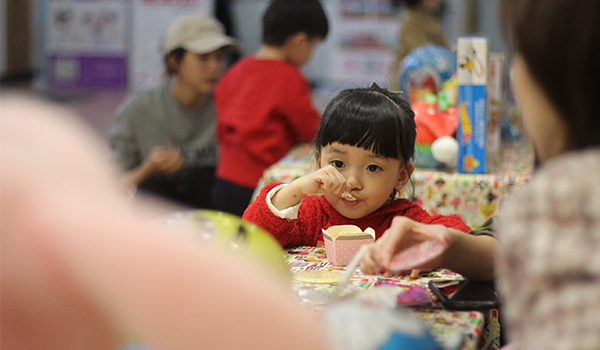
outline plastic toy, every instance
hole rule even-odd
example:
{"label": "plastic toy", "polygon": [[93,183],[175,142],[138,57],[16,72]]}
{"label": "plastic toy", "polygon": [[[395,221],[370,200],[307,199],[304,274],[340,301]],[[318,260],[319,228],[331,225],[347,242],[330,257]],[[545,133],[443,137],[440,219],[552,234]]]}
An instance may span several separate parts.
{"label": "plastic toy", "polygon": [[457,160],[458,152],[459,147],[458,142],[454,137],[450,136],[442,136],[434,141],[431,145],[431,153],[434,159],[439,162],[450,166],[455,165]]}
{"label": "plastic toy", "polygon": [[412,104],[420,99],[426,94],[437,94],[442,88],[442,84],[453,76],[457,69],[457,60],[455,55],[444,47],[428,44],[411,51],[404,59],[400,67],[398,79],[400,89],[408,96]]}
{"label": "plastic toy", "polygon": [[431,144],[438,138],[444,136],[451,136],[455,134],[458,126],[458,121],[455,108],[448,108],[443,112],[438,106],[435,95],[429,94],[423,99],[413,104],[412,107],[415,113],[415,122],[417,126],[417,135],[416,142],[420,144]]}
{"label": "plastic toy", "polygon": [[[457,147],[454,147],[454,143],[450,140],[456,132],[458,125],[458,120],[455,106],[451,105],[452,101],[447,100],[443,94],[439,94],[443,97],[438,104],[435,95],[429,94],[422,100],[415,102],[412,106],[415,113],[415,121],[417,128],[416,146],[417,156],[415,159],[415,165],[419,167],[434,168],[442,164],[453,166],[455,161],[454,150],[458,151]],[[435,142],[436,155],[434,156],[432,147]],[[438,139],[442,140],[436,143]]]}

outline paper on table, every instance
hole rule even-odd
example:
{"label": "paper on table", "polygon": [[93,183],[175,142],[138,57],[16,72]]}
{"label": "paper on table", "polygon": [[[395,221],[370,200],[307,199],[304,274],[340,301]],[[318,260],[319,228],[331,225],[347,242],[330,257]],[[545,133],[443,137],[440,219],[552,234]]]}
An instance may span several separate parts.
{"label": "paper on table", "polygon": [[363,244],[359,250],[352,260],[347,266],[342,279],[338,283],[338,287],[335,291],[332,297],[332,301],[338,298],[342,295],[343,290],[345,289],[347,285],[349,280],[360,263],[362,258],[366,251],[368,246]]}
{"label": "paper on table", "polygon": [[343,277],[343,273],[336,271],[314,270],[309,270],[307,271],[303,271],[295,274],[295,279],[302,282],[313,283],[338,283]]}

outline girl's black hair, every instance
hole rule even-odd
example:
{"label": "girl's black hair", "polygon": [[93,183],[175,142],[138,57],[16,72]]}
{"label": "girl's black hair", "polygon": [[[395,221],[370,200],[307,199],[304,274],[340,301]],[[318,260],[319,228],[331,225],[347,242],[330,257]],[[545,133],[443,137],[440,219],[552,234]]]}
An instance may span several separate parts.
{"label": "girl's black hair", "polygon": [[315,138],[316,150],[320,152],[321,148],[335,142],[363,148],[381,156],[400,160],[404,164],[410,162],[414,154],[416,134],[416,125],[414,119],[414,114],[408,102],[401,98],[399,94],[381,88],[374,83],[370,88],[359,88],[343,90],[338,96],[331,100],[325,109]]}

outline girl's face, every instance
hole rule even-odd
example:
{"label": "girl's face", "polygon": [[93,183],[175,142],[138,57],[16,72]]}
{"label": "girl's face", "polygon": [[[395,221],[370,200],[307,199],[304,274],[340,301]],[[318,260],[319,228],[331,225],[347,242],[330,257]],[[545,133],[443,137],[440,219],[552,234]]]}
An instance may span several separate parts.
{"label": "girl's face", "polygon": [[219,79],[224,71],[225,65],[225,53],[223,49],[221,49],[205,54],[197,54],[190,52],[186,52],[178,65],[176,78],[181,85],[187,88],[191,93],[200,94],[209,94],[213,92]]}
{"label": "girl's face", "polygon": [[517,56],[514,61],[513,66],[513,86],[515,97],[521,111],[525,130],[534,143],[537,154],[539,158],[542,162],[561,153],[566,149],[567,137],[567,128],[557,111],[538,84],[531,75],[525,61],[522,56]]}
{"label": "girl's face", "polygon": [[410,162],[405,168],[399,160],[379,156],[374,153],[355,146],[346,145],[335,142],[322,148],[320,155],[316,155],[320,168],[331,164],[343,175],[352,189],[350,193],[358,200],[349,201],[334,193],[324,193],[325,198],[339,213],[348,218],[353,219],[361,218],[375,211],[385,204],[394,189],[401,190],[407,183],[414,167]]}

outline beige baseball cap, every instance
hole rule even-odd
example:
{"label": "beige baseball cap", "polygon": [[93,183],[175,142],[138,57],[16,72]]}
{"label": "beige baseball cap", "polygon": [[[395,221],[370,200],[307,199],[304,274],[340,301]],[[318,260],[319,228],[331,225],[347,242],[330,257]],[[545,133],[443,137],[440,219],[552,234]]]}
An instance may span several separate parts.
{"label": "beige baseball cap", "polygon": [[206,14],[192,14],[179,17],[169,26],[166,41],[164,47],[165,54],[181,47],[187,51],[199,54],[209,53],[226,46],[232,46],[238,50],[239,46],[235,39],[226,35],[223,26],[217,19],[210,15]]}

